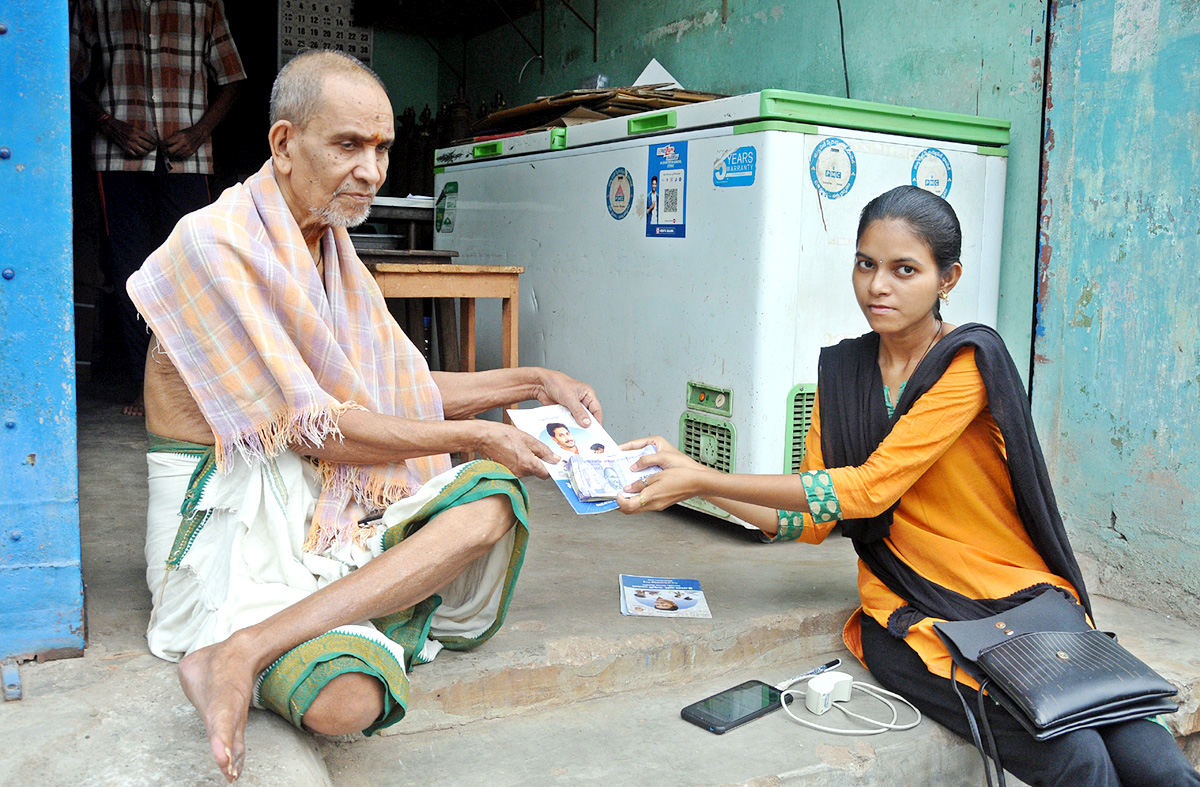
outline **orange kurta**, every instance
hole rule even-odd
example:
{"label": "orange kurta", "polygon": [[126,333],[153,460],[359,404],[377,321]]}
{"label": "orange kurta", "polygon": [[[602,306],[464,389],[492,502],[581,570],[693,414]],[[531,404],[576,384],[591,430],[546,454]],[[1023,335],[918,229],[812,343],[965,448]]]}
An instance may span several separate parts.
{"label": "orange kurta", "polygon": [[[986,389],[975,362],[973,346],[961,349],[937,383],[918,399],[862,466],[827,469],[844,519],[875,517],[899,499],[887,543],[892,552],[920,575],[951,590],[975,599],[1000,598],[1042,582],[1062,587],[1078,595],[1067,580],[1052,573],[1034,547],[1017,514],[1002,435],[989,410]],[[862,606],[844,627],[846,646],[862,660],[858,615],[864,612],[886,628],[889,616],[906,602],[887,588],[860,559],[858,583]],[[932,628],[937,619],[927,618],[911,627],[906,640],[933,673],[949,679],[952,659]],[[813,413],[801,472],[824,469],[821,447],[819,407]],[[798,540],[816,544],[824,540],[836,522],[817,523],[806,513]],[[974,682],[960,673],[964,683]]]}

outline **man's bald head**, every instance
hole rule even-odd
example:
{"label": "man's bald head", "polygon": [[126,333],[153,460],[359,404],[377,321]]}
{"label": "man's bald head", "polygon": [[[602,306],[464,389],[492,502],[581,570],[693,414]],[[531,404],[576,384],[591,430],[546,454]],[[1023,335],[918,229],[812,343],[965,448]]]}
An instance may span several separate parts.
{"label": "man's bald head", "polygon": [[315,259],[319,253],[319,239],[329,227],[355,227],[368,217],[371,203],[385,179],[389,162],[389,151],[395,137],[392,107],[379,78],[355,59],[339,53],[322,51],[302,54],[286,65],[275,82],[271,102],[272,124],[268,133],[275,179]]}
{"label": "man's bald head", "polygon": [[273,127],[279,120],[287,120],[298,128],[303,128],[320,108],[325,80],[333,75],[373,82],[386,94],[386,88],[379,76],[355,58],[342,52],[318,50],[300,53],[282,68],[273,85],[270,100],[270,123]]}

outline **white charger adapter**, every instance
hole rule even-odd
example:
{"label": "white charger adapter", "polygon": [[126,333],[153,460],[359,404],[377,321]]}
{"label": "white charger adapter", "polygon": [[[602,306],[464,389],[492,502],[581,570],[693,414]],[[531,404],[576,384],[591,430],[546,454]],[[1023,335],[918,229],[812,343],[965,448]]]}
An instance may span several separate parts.
{"label": "white charger adapter", "polygon": [[[781,702],[784,711],[793,721],[817,730],[842,735],[874,735],[890,730],[906,730],[915,727],[921,721],[921,714],[908,700],[897,694],[861,681],[856,681],[847,673],[835,671],[814,674],[806,673],[780,684]],[[868,725],[868,728],[832,728],[796,715],[788,706],[788,702],[799,695],[804,695],[806,710],[815,715],[823,715],[834,706],[845,715]],[[846,704],[855,688],[885,704],[891,712],[891,720],[885,721],[871,718],[851,711]],[[897,709],[889,697],[907,706],[915,716],[915,720],[899,724]],[[807,682],[806,691],[792,687],[802,681]]]}
{"label": "white charger adapter", "polygon": [[815,715],[823,715],[831,708],[833,702],[843,702],[850,699],[853,681],[852,677],[846,673],[838,671],[830,671],[815,676],[808,681],[805,694],[805,707]]}

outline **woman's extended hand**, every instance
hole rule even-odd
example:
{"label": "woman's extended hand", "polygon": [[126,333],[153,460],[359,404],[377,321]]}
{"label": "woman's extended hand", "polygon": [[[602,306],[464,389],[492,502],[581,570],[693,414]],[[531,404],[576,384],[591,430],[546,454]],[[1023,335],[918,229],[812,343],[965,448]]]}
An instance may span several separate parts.
{"label": "woman's extended hand", "polygon": [[620,445],[620,450],[639,450],[648,445],[654,445],[657,452],[641,458],[632,465],[631,469],[640,470],[656,466],[663,469],[674,468],[683,468],[700,469],[705,467],[674,447],[670,442],[660,436],[639,438]]}
{"label": "woman's extended hand", "polygon": [[667,469],[631,484],[626,490],[631,496],[618,496],[617,501],[619,507],[625,514],[632,514],[644,511],[660,511],[672,505],[697,496],[702,488],[703,476],[708,473],[717,472],[698,465],[698,469],[673,468]]}
{"label": "woman's extended hand", "polygon": [[661,436],[633,440],[620,446],[621,450],[639,450],[649,445],[654,445],[657,451],[641,458],[631,466],[634,471],[658,466],[662,471],[630,485],[624,490],[632,496],[619,496],[616,501],[621,510],[627,514],[664,509],[669,506],[696,496],[700,493],[705,475],[714,471],[697,462],[677,449]]}

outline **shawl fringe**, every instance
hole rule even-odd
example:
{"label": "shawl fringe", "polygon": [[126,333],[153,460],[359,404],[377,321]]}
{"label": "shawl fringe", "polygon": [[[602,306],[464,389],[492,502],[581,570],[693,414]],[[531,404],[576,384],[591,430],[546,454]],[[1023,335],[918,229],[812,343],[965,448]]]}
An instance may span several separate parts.
{"label": "shawl fringe", "polygon": [[224,441],[219,434],[215,435],[215,457],[218,471],[224,473],[230,469],[235,455],[239,455],[249,464],[260,463],[278,455],[300,441],[320,448],[330,438],[339,440],[343,437],[338,424],[341,415],[350,407],[335,404],[306,408],[300,411],[285,411],[275,414],[272,418]]}

